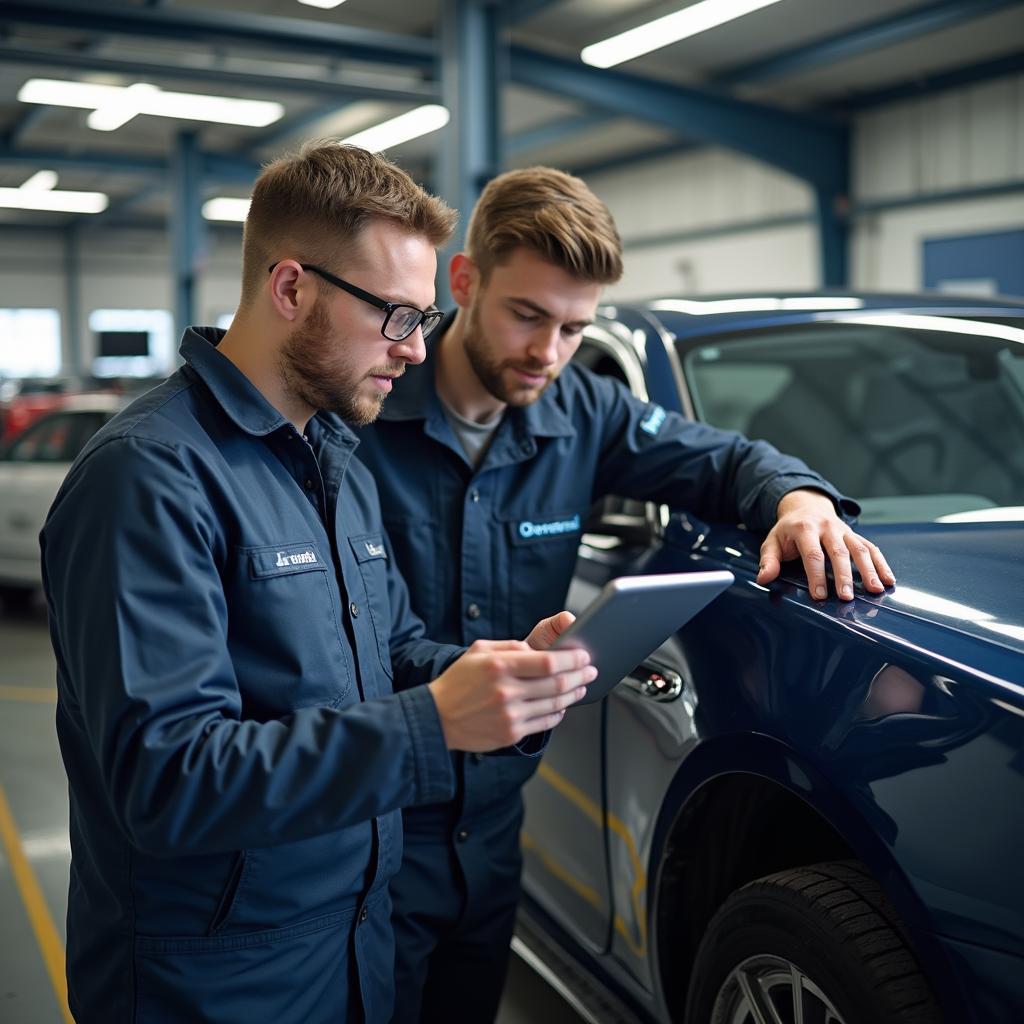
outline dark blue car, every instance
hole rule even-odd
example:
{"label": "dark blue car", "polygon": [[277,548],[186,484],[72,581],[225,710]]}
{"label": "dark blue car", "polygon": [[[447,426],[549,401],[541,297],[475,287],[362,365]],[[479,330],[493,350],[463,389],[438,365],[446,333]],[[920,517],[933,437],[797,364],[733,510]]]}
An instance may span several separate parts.
{"label": "dark blue car", "polygon": [[537,776],[528,787],[524,834],[526,907],[516,948],[576,997],[589,1018],[728,1024],[1020,1024],[1024,1016],[1024,678],[1024,306],[1001,300],[958,301],[942,297],[798,296],[652,303],[604,310],[576,359],[670,409],[771,442],[804,460],[864,506],[859,530],[880,545],[897,576],[897,586],[879,597],[859,590],[853,602],[812,601],[799,563],[768,589],[755,583],[761,537],[733,525],[703,523],[682,512],[614,500],[595,510],[584,537],[569,606],[578,612],[609,578],[622,574],[729,568],[736,583],[597,705],[573,709],[556,732]]}

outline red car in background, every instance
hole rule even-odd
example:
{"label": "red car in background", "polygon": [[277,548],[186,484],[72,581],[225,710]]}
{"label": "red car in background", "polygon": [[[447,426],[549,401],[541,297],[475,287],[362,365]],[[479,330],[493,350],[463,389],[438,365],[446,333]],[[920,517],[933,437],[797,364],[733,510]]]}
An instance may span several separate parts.
{"label": "red car in background", "polygon": [[116,382],[98,380],[87,378],[25,378],[0,382],[0,447],[5,446],[43,415],[63,407],[70,397],[86,393],[119,393],[121,389]]}

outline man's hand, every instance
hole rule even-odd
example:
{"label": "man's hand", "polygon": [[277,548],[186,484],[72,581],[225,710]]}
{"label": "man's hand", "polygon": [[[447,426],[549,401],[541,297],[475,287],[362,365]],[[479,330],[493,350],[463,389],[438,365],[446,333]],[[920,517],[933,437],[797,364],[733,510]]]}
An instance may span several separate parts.
{"label": "man's hand", "polygon": [[478,640],[438,678],[428,684],[437,707],[447,746],[452,749],[474,752],[486,752],[518,743],[527,735],[552,729],[563,719],[565,709],[584,696],[586,687],[597,675],[587,652],[577,649],[561,651],[534,651],[526,642]]}
{"label": "man's hand", "polygon": [[840,519],[830,498],[820,491],[801,489],[786,494],[779,502],[776,523],[761,547],[758,583],[766,584],[777,578],[781,569],[781,562],[798,556],[802,559],[812,596],[820,601],[827,597],[825,557],[830,558],[837,594],[846,601],[854,597],[851,556],[867,590],[878,593],[895,583],[895,577],[877,546],[857,534]]}
{"label": "man's hand", "polygon": [[531,648],[539,651],[548,650],[576,619],[572,612],[562,611],[553,616],[539,621],[525,639],[525,643]]}

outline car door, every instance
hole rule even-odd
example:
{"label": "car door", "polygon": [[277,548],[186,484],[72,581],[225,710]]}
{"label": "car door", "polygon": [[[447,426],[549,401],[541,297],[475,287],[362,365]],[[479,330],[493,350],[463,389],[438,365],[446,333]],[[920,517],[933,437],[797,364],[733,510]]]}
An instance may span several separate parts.
{"label": "car door", "polygon": [[[524,886],[529,896],[586,948],[597,954],[609,949],[614,916],[610,894],[605,830],[606,812],[602,745],[606,702],[572,708],[553,735],[537,774],[524,791],[526,813],[522,835],[524,859]],[[574,579],[565,605],[577,614],[591,602],[609,579],[627,572],[638,551],[647,547],[654,528],[643,505],[615,499],[595,505],[583,535]],[[577,353],[576,360],[590,369],[639,385],[642,375],[636,357],[614,337],[592,328]]]}
{"label": "car door", "polygon": [[68,411],[49,414],[26,429],[9,447],[0,461],[0,579],[9,584],[33,586],[40,584],[39,549],[38,537],[50,506],[73,460],[89,438],[110,415],[96,410]]}

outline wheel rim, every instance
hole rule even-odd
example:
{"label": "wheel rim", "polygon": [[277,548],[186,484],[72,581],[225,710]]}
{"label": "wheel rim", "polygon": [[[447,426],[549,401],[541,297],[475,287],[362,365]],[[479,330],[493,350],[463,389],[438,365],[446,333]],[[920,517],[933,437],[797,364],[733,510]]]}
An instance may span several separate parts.
{"label": "wheel rim", "polygon": [[789,960],[773,955],[759,955],[748,958],[733,969],[723,983],[716,997],[712,1017],[715,1024],[847,1024],[825,992],[800,968]]}

